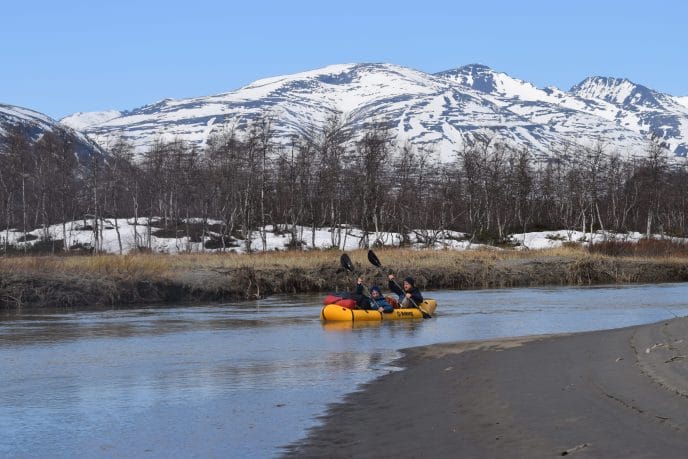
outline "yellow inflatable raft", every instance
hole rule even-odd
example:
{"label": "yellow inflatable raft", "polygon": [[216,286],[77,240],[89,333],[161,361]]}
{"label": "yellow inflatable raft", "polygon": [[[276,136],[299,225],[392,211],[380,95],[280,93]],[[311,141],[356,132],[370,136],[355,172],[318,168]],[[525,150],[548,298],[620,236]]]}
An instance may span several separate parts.
{"label": "yellow inflatable raft", "polygon": [[[405,319],[423,319],[422,313],[419,309],[413,308],[406,308],[396,309],[391,313],[381,313],[377,311],[353,309],[346,308],[335,304],[328,304],[322,308],[320,316],[321,320],[326,321],[347,321],[351,322],[370,321],[396,320]],[[431,315],[433,315],[437,306],[436,300],[431,299],[427,299],[421,304],[421,308]]]}

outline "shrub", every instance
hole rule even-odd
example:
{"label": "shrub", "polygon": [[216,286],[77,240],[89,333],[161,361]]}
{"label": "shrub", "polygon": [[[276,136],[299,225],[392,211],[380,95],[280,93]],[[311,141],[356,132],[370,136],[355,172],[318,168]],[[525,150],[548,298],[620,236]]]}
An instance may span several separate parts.
{"label": "shrub", "polygon": [[303,240],[299,240],[291,238],[290,237],[289,241],[284,244],[285,247],[290,250],[300,250],[304,248],[307,244]]}
{"label": "shrub", "polygon": [[474,236],[473,242],[478,243],[500,247],[514,247],[514,242],[508,237],[500,237],[496,231],[490,230],[482,230],[475,233]]}
{"label": "shrub", "polygon": [[566,241],[562,242],[562,248],[573,249],[578,249],[582,246],[581,245],[579,242],[570,241]]}
{"label": "shrub", "polygon": [[21,237],[17,239],[17,242],[24,242],[33,241],[38,239],[38,236],[36,236],[32,234],[26,234],[25,236],[21,236]]}
{"label": "shrub", "polygon": [[592,253],[596,253],[611,256],[627,256],[650,257],[664,257],[673,256],[688,257],[688,243],[681,241],[675,241],[664,239],[642,239],[636,243],[625,241],[606,241],[592,245],[588,250]]}
{"label": "shrub", "polygon": [[562,234],[552,234],[552,233],[546,235],[546,239],[554,241],[567,241],[567,237]]}
{"label": "shrub", "polygon": [[[223,238],[219,237],[209,237],[205,242],[204,247],[207,249],[223,249]],[[239,247],[239,245],[236,241],[231,238],[224,238],[224,247],[227,248],[235,247]]]}

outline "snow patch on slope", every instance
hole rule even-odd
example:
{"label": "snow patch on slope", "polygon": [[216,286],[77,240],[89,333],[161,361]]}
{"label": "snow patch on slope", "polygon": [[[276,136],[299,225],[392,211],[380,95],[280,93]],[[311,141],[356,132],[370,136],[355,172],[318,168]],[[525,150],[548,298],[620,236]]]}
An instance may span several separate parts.
{"label": "snow patch on slope", "polygon": [[13,117],[13,118],[23,122],[34,123],[41,123],[47,126],[55,124],[55,120],[43,114],[26,108],[4,104],[0,104],[0,115],[4,115],[8,117]]}
{"label": "snow patch on slope", "polygon": [[108,111],[88,112],[78,112],[61,119],[59,122],[64,125],[76,130],[81,131],[93,126],[101,124],[118,117],[122,115],[122,112],[115,110],[106,110]]}
{"label": "snow patch on slope", "polygon": [[599,99],[618,105],[622,105],[627,102],[637,86],[633,83],[626,79],[607,77],[589,77],[582,82],[571,89],[571,92],[579,96],[588,98]]}
{"label": "snow patch on slope", "polygon": [[688,96],[676,96],[678,97],[674,97],[674,100],[680,105],[684,108],[685,108],[687,113],[688,113]]}

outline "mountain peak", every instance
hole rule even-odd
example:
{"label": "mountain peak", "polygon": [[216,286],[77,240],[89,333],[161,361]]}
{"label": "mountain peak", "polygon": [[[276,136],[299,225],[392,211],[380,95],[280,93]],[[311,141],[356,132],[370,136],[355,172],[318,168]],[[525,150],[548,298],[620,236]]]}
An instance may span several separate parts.
{"label": "mountain peak", "polygon": [[625,107],[636,106],[655,106],[661,102],[658,101],[660,94],[642,85],[637,84],[625,78],[620,78],[604,76],[593,76],[587,78],[570,89],[571,93],[581,97],[589,98],[600,99],[613,104]]}
{"label": "mountain peak", "polygon": [[540,100],[547,99],[553,91],[545,91],[540,89],[528,82],[512,77],[505,73],[496,71],[486,65],[480,64],[470,64],[454,69],[436,73],[435,76],[451,80],[453,82],[485,94],[503,97],[509,99],[532,100]]}
{"label": "mountain peak", "polygon": [[345,64],[335,64],[324,67],[297,73],[261,79],[254,82],[241,89],[257,88],[264,87],[269,85],[282,84],[289,81],[298,80],[317,80],[325,83],[336,84],[349,83],[361,75],[374,73],[403,72],[408,72],[413,70],[398,65],[383,63],[349,63]]}
{"label": "mountain peak", "polygon": [[441,158],[451,158],[456,151],[487,135],[495,136],[512,145],[529,148],[535,155],[547,156],[559,146],[588,139],[605,139],[611,149],[628,152],[642,151],[649,134],[656,134],[669,141],[676,155],[685,155],[688,134],[685,128],[688,115],[682,99],[673,98],[620,78],[590,77],[573,88],[571,94],[552,88],[541,89],[530,83],[494,70],[486,65],[476,63],[432,74],[389,63],[347,63],[259,80],[228,93],[156,103],[135,109],[109,120],[109,113],[76,116],[87,125],[86,132],[105,145],[109,139],[123,137],[142,155],[160,139],[183,139],[204,149],[211,137],[222,132],[230,125],[242,130],[266,113],[274,117],[275,142],[288,142],[296,132],[317,132],[332,113],[343,113],[348,130],[354,135],[364,131],[373,122],[383,121],[391,128],[398,142],[410,142],[438,152]]}
{"label": "mountain peak", "polygon": [[474,73],[479,72],[494,72],[494,70],[490,67],[486,65],[479,63],[474,63],[470,64],[464,65],[458,68],[461,70],[464,70],[474,72]]}
{"label": "mountain peak", "polygon": [[477,63],[472,63],[455,68],[435,73],[435,75],[440,76],[444,75],[467,74],[476,74],[490,72],[494,72],[494,70],[488,66],[483,64]]}
{"label": "mountain peak", "polygon": [[493,93],[499,91],[497,77],[499,74],[486,65],[475,63],[440,72],[434,74],[435,76],[447,79],[466,87],[468,87],[483,93]]}
{"label": "mountain peak", "polygon": [[123,111],[111,110],[105,110],[107,111],[93,112],[78,112],[63,118],[59,120],[60,123],[78,131],[83,131],[94,125],[98,125],[113,119],[122,115]]}

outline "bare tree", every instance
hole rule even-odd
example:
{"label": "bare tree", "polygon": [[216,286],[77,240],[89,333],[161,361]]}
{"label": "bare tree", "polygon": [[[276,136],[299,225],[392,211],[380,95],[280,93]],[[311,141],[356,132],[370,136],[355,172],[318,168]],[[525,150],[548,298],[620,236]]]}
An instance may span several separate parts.
{"label": "bare tree", "polygon": [[390,134],[384,127],[375,125],[370,128],[357,143],[352,175],[354,202],[355,204],[354,221],[358,221],[363,234],[361,241],[362,246],[368,247],[368,235],[372,230],[376,235],[374,243],[379,241],[381,213],[383,203],[388,186],[386,168],[390,150]]}
{"label": "bare tree", "polygon": [[646,209],[647,216],[646,225],[646,237],[650,237],[652,233],[652,228],[655,220],[659,218],[660,214],[659,208],[661,199],[664,193],[664,189],[668,166],[667,161],[667,148],[658,137],[653,136],[649,143],[646,157],[642,162],[639,172],[640,178],[643,183],[643,198]]}
{"label": "bare tree", "polygon": [[[5,147],[6,163],[9,168],[10,174],[6,183],[16,182],[9,185],[9,188],[18,189],[18,194],[20,198],[21,218],[21,226],[23,234],[23,240],[27,241],[28,228],[27,227],[27,219],[29,211],[27,200],[27,182],[32,177],[34,162],[32,156],[31,147],[28,141],[28,134],[23,131],[20,127],[12,127],[6,136]],[[24,243],[24,251],[26,254],[28,244]],[[8,199],[12,196],[13,192],[8,192]],[[10,225],[8,216],[8,229]],[[8,200],[8,212],[10,207]]]}

